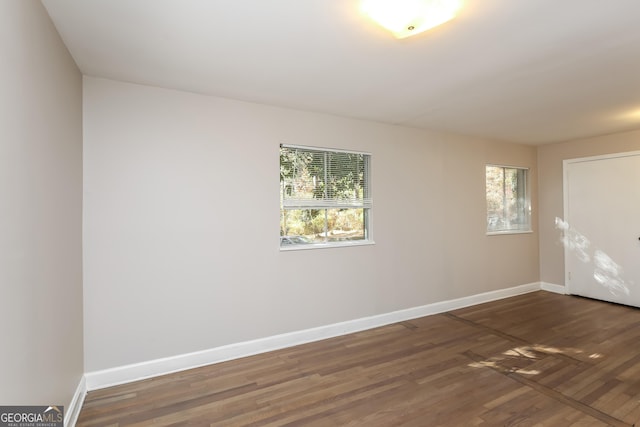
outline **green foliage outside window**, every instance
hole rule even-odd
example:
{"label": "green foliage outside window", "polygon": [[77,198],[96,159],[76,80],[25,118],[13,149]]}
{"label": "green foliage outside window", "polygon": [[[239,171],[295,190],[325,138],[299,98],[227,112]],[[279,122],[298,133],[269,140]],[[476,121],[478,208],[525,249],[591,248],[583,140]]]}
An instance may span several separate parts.
{"label": "green foliage outside window", "polygon": [[293,147],[281,147],[280,156],[281,224],[280,229],[281,236],[301,236],[310,242],[325,242],[367,239],[367,212],[371,205],[368,187],[368,169],[369,155],[366,154]]}
{"label": "green foliage outside window", "polygon": [[529,199],[527,189],[527,169],[487,165],[486,170],[486,192],[487,214],[487,232],[530,231]]}

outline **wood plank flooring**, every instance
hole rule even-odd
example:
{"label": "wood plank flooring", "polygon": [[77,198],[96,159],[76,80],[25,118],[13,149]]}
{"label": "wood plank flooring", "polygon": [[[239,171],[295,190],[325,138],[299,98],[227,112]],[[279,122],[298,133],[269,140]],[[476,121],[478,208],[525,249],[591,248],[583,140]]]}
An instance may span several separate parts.
{"label": "wood plank flooring", "polygon": [[77,426],[368,426],[553,426],[640,426],[640,309],[574,297],[558,295],[541,291],[432,316],[412,320],[349,335],[88,393]]}

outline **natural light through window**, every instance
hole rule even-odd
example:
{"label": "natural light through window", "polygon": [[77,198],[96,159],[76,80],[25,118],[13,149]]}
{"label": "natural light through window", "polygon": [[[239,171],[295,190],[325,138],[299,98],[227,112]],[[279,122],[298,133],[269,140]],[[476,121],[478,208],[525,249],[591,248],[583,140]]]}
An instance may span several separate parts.
{"label": "natural light through window", "polygon": [[574,359],[579,359],[579,356],[584,354],[590,359],[599,359],[605,356],[599,353],[593,353],[587,356],[584,350],[577,348],[561,348],[538,344],[515,347],[496,355],[485,359],[476,358],[478,359],[468,364],[469,367],[478,368],[489,368],[505,374],[517,374],[529,376],[539,375],[543,372],[544,368],[549,366],[547,362],[549,355],[564,355]]}
{"label": "natural light through window", "polygon": [[363,153],[282,145],[280,151],[280,248],[305,248],[361,244],[370,242],[370,220],[372,205],[370,182],[370,170],[371,154]]}
{"label": "natural light through window", "polygon": [[528,169],[496,165],[486,165],[486,194],[487,216],[487,234],[520,233],[531,231],[531,217],[530,200],[528,190]]}

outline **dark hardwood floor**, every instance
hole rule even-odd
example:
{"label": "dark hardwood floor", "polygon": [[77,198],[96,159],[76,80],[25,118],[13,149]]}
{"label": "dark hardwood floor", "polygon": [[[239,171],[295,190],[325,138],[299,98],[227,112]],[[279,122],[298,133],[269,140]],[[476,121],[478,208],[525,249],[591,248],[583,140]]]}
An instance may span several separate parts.
{"label": "dark hardwood floor", "polygon": [[631,426],[640,421],[640,310],[582,298],[558,295],[542,291],[395,324],[367,331],[88,393],[77,426],[141,426],[145,425],[234,426],[506,426]]}

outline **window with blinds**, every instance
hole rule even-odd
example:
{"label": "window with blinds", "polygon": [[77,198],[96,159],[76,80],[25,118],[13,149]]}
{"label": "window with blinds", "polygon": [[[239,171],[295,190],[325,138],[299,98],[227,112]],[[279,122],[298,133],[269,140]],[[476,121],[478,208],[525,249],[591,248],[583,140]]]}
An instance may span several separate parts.
{"label": "window with blinds", "polygon": [[531,231],[531,218],[530,199],[528,191],[528,169],[495,165],[486,165],[486,172],[487,229],[487,234],[519,233]]}
{"label": "window with blinds", "polygon": [[370,241],[370,217],[373,204],[371,196],[370,179],[371,154],[364,153],[282,145],[280,149],[280,205],[281,209],[280,230],[280,247],[320,245],[346,245]]}

